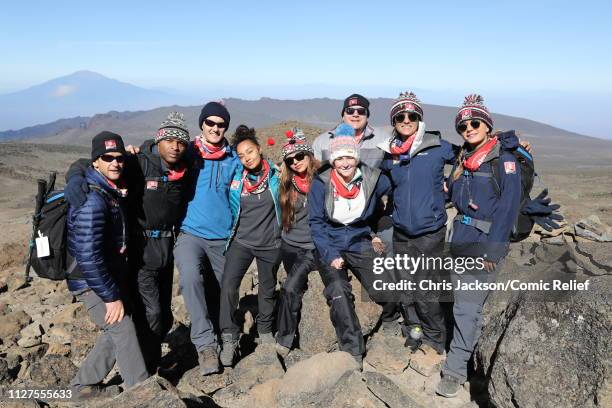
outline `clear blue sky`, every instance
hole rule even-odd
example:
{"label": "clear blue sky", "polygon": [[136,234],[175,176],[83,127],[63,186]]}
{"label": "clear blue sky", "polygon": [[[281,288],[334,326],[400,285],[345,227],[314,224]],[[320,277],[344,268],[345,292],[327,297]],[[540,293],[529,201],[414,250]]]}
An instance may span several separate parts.
{"label": "clear blue sky", "polygon": [[422,1],[300,1],[227,1],[97,1],[9,1],[3,3],[0,42],[3,58],[0,68],[0,92],[15,90],[82,69],[87,69],[142,86],[160,86],[183,89],[202,86],[251,85],[347,84],[409,86],[426,89],[473,89],[496,91],[549,90],[612,93],[612,1]]}

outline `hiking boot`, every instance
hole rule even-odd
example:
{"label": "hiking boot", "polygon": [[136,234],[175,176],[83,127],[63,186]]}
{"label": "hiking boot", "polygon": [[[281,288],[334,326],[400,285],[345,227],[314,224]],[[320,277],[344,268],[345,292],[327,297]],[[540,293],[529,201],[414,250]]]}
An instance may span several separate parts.
{"label": "hiking boot", "polygon": [[460,381],[456,378],[450,375],[444,375],[438,385],[435,391],[437,394],[447,398],[451,398],[456,397],[461,387]]}
{"label": "hiking boot", "polygon": [[232,333],[225,333],[221,335],[222,339],[222,349],[219,356],[222,365],[226,367],[231,367],[233,363],[234,358],[239,341],[233,337]]}
{"label": "hiking boot", "polygon": [[72,395],[73,401],[83,401],[95,399],[112,398],[120,394],[121,390],[118,386],[104,386],[95,384],[97,385],[85,385],[74,387],[72,387]]}
{"label": "hiking boot", "polygon": [[278,343],[275,344],[276,353],[281,357],[284,359],[288,356],[291,350],[291,349],[282,345]]}
{"label": "hiking boot", "polygon": [[259,337],[258,344],[275,344],[275,340],[273,335],[270,331],[270,333],[259,333]]}
{"label": "hiking boot", "polygon": [[394,321],[383,321],[381,326],[381,330],[382,334],[389,337],[400,336],[402,333],[401,327],[398,321],[396,320],[392,320]]}
{"label": "hiking boot", "polygon": [[415,353],[411,355],[410,367],[420,374],[426,377],[430,377],[431,375],[440,371],[443,362],[445,358],[443,354],[440,354],[428,344],[423,343]]}
{"label": "hiking boot", "polygon": [[219,357],[216,346],[206,346],[202,351],[198,352],[198,361],[200,369],[200,373],[204,376],[211,374],[220,372]]}

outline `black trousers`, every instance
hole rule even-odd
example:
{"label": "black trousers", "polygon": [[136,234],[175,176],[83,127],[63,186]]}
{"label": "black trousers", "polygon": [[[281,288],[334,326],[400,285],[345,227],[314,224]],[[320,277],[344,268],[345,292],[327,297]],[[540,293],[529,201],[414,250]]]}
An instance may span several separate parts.
{"label": "black trousers", "polygon": [[174,238],[155,238],[133,237],[130,243],[130,266],[132,277],[132,286],[131,290],[134,306],[134,321],[142,352],[148,371],[152,374],[156,373],[161,357],[161,345],[165,336],[171,328],[173,323],[173,316],[171,307],[174,260],[172,251],[174,243]]}
{"label": "black trousers", "polygon": [[295,339],[300,319],[300,314],[302,306],[302,298],[307,288],[308,274],[312,271],[316,269],[314,254],[314,250],[296,247],[283,241],[281,248],[281,256],[284,267],[287,273],[287,277],[281,289],[278,305],[277,326],[276,342],[291,349]]}
{"label": "black trousers", "polygon": [[[443,311],[439,300],[440,292],[432,290],[426,291],[419,289],[400,303],[400,309],[404,317],[406,325],[418,324],[422,327],[423,335],[423,341],[440,353],[444,353],[446,338],[446,329]],[[394,229],[394,254],[405,255],[416,258],[423,257],[439,257],[443,256],[444,247],[445,227],[434,232],[418,236],[410,236],[405,234],[397,228]],[[429,280],[433,282],[440,282],[444,271],[435,267],[421,268],[412,275],[403,270],[396,270],[396,278],[416,281],[417,287],[420,280]]]}
{"label": "black trousers", "polygon": [[239,290],[240,284],[254,258],[256,260],[259,280],[257,329],[260,334],[269,333],[273,331],[274,318],[276,277],[280,261],[281,248],[269,250],[257,250],[246,247],[233,240],[227,252],[221,287],[220,312],[220,329],[223,334],[230,333],[234,339],[239,339],[240,327],[236,314],[239,303]]}
{"label": "black trousers", "polygon": [[320,262],[319,271],[325,288],[324,295],[330,308],[330,318],[335,329],[340,350],[345,351],[352,355],[362,355],[365,351],[365,344],[359,320],[354,308],[354,297],[348,275],[348,269],[352,272],[366,290],[372,299],[383,305],[384,294],[374,290],[374,280],[378,279],[373,272],[374,257],[379,256],[371,249],[361,252],[345,252],[341,254],[346,266],[339,270]]}

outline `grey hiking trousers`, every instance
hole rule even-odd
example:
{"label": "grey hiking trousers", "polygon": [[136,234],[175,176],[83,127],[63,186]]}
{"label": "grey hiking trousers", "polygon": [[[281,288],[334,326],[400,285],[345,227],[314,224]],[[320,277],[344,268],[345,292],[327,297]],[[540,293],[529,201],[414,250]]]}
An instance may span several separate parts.
{"label": "grey hiking trousers", "polygon": [[98,384],[104,380],[117,362],[122,377],[126,387],[130,387],[144,380],[149,377],[137,338],[134,324],[130,316],[125,315],[121,321],[109,325],[105,324],[106,306],[103,300],[91,289],[83,293],[75,295],[78,301],[83,303],[91,319],[102,331],[94,346],[85,359],[71,383],[73,387]]}
{"label": "grey hiking trousers", "polygon": [[191,330],[190,334],[191,340],[198,352],[202,351],[205,347],[212,346],[216,347],[218,343],[216,326],[218,328],[220,290],[225,262],[224,250],[227,240],[209,240],[192,235],[188,233],[181,232],[177,239],[174,250],[175,262],[179,271],[179,287],[191,320]]}

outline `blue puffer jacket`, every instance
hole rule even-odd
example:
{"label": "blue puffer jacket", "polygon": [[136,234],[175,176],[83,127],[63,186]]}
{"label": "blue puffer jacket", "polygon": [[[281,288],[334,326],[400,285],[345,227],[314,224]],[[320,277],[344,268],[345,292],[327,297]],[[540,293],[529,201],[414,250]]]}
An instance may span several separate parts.
{"label": "blue puffer jacket", "polygon": [[372,234],[375,230],[380,214],[375,213],[381,208],[378,204],[381,197],[391,193],[391,184],[387,176],[381,173],[381,169],[374,169],[360,162],[359,167],[362,173],[363,179],[361,186],[364,192],[366,204],[362,215],[349,224],[344,224],[333,218],[334,204],[334,196],[330,181],[332,169],[328,167],[320,172],[313,180],[308,197],[310,225],[313,241],[320,257],[327,264],[341,256],[341,252],[359,252],[366,249],[365,244],[371,245]]}
{"label": "blue puffer jacket", "polygon": [[391,139],[378,146],[386,152],[381,169],[388,172],[393,186],[393,212],[392,216],[394,227],[409,235],[420,235],[438,230],[446,224],[447,218],[445,207],[446,199],[443,189],[444,175],[444,165],[449,164],[454,164],[457,152],[453,145],[441,138],[439,132],[425,132],[425,124],[421,122],[415,143],[420,143],[408,153],[395,158],[389,151]]}
{"label": "blue puffer jacket", "polygon": [[68,251],[76,260],[83,279],[67,279],[68,287],[73,292],[80,292],[87,289],[91,289],[106,303],[120,299],[118,275],[126,272],[126,260],[124,255],[126,242],[126,225],[122,207],[123,199],[119,194],[98,171],[89,166],[86,173],[86,181],[91,185],[99,186],[105,193],[95,189],[91,189],[84,204],[76,208],[70,207],[67,220],[68,232],[67,239]]}
{"label": "blue puffer jacket", "polygon": [[186,215],[181,226],[181,231],[206,239],[226,239],[230,236],[232,224],[229,200],[229,186],[237,168],[241,165],[235,152],[232,148],[222,160],[208,160],[201,157],[193,141],[188,147],[187,160],[192,161],[192,174],[196,179],[193,194],[187,205]]}
{"label": "blue puffer jacket", "polygon": [[[232,240],[236,233],[240,214],[240,200],[243,187],[243,179],[242,175],[244,168],[240,163],[235,172],[231,183],[229,195],[229,199],[232,217],[232,229],[231,234],[227,242],[226,248],[228,248]],[[280,172],[272,161],[268,160],[268,164],[270,165],[270,170],[268,184],[268,188],[272,195],[275,206],[276,215],[279,226],[282,226],[280,200]]]}

